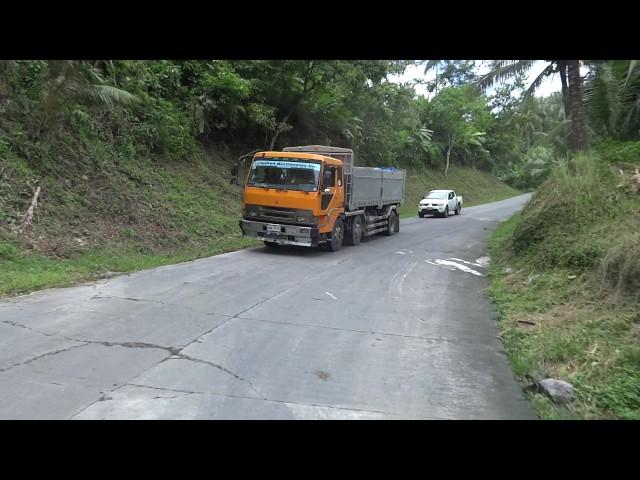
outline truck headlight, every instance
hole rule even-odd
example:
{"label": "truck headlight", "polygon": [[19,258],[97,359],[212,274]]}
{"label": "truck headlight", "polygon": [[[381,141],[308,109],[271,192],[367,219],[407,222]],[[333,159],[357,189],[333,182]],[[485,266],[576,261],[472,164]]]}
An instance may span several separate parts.
{"label": "truck headlight", "polygon": [[293,217],[297,223],[316,224],[318,220],[313,216],[313,211],[309,210],[298,210]]}

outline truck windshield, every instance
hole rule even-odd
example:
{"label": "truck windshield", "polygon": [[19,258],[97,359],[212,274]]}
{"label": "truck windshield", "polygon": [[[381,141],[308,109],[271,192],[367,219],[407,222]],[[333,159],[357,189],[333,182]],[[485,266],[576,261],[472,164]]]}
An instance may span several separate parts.
{"label": "truck windshield", "polygon": [[445,192],[431,192],[424,198],[431,199],[446,199],[448,198],[448,194]]}
{"label": "truck windshield", "polygon": [[254,160],[247,185],[266,188],[275,188],[291,190],[313,191],[317,190],[321,166],[319,161],[285,158],[266,157]]}

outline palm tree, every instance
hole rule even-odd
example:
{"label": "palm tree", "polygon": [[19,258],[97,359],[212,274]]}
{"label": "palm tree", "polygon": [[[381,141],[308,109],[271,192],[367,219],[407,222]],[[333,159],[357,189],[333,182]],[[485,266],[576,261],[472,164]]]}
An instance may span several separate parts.
{"label": "palm tree", "polygon": [[110,108],[116,105],[131,105],[140,101],[139,97],[124,90],[108,84],[99,68],[87,61],[77,60],[47,60],[49,79],[42,91],[42,113],[35,130],[35,136],[50,135],[60,123],[60,114],[71,105],[82,102],[91,105]]}
{"label": "palm tree", "polygon": [[[640,124],[640,68],[638,68],[638,61],[621,61],[617,60],[598,62],[593,73],[587,80],[585,84],[585,104],[592,127],[602,133],[613,138],[624,140],[630,140],[640,137],[640,132],[637,128]],[[626,62],[630,62],[627,68]]]}
{"label": "palm tree", "polygon": [[[525,98],[532,96],[535,91],[546,77],[559,72],[562,88],[562,92],[566,118],[571,120],[568,138],[569,147],[573,150],[582,150],[588,148],[589,140],[586,131],[582,98],[582,80],[580,76],[580,60],[547,60],[548,64],[545,68],[533,81],[525,92]],[[477,83],[480,88],[486,89],[497,83],[519,76],[529,71],[538,60],[496,60],[490,63],[491,71],[482,77]]]}

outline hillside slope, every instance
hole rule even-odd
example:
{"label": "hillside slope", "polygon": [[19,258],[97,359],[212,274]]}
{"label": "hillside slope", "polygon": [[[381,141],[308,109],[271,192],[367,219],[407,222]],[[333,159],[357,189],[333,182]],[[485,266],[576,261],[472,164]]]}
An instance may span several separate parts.
{"label": "hillside slope", "polygon": [[500,226],[493,236],[491,248],[492,259],[491,292],[498,310],[503,340],[516,375],[525,383],[549,377],[569,382],[575,387],[576,400],[568,405],[556,405],[541,393],[532,394],[531,398],[541,418],[618,419],[640,419],[640,196],[632,190],[631,179],[636,167],[633,163],[621,163],[604,153],[579,156],[570,163],[559,167],[534,195],[531,202],[523,212]]}

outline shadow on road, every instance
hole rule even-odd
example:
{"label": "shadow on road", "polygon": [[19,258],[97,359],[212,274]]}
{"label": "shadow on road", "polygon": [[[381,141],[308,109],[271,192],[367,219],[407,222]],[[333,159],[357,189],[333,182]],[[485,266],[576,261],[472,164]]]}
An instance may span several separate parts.
{"label": "shadow on road", "polygon": [[267,255],[297,257],[311,258],[328,254],[326,247],[322,246],[309,248],[309,247],[296,246],[290,245],[282,245],[277,248],[272,248],[264,246],[255,248],[250,251],[252,254],[263,255]]}

